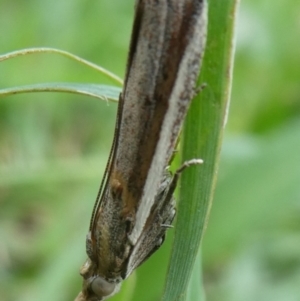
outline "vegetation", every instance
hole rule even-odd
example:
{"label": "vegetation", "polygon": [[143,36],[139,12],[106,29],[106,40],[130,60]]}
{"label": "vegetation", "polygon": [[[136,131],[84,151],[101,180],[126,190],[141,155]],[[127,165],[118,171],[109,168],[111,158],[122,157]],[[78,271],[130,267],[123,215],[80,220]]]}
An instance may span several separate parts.
{"label": "vegetation", "polygon": [[[296,300],[300,294],[299,191],[300,170],[299,165],[300,138],[299,125],[299,72],[298,21],[299,1],[243,0],[239,8],[237,28],[237,42],[230,112],[225,133],[215,197],[202,246],[203,277],[207,301],[273,300]],[[85,259],[85,238],[92,209],[109,151],[114,127],[116,104],[74,94],[40,93],[1,97],[0,103],[0,301],[73,300],[82,285],[78,269]],[[86,58],[123,77],[131,27],[134,1],[29,1],[14,1],[2,0],[0,14],[0,54],[17,49],[40,46],[49,46],[66,50]],[[57,55],[39,54],[17,58],[0,63],[0,89],[39,82],[78,82],[112,84],[107,78],[90,69]],[[174,231],[170,229],[166,244],[129,279],[114,300],[157,300],[163,289]],[[193,283],[198,283],[200,265],[198,261]]]}

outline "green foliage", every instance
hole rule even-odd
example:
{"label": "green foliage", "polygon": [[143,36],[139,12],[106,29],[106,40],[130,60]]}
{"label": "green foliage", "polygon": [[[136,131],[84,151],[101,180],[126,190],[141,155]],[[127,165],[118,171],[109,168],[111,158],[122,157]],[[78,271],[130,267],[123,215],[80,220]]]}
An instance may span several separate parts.
{"label": "green foliage", "polygon": [[[191,105],[183,131],[182,152],[183,161],[193,158],[202,158],[204,162],[201,166],[191,167],[183,173],[181,182],[180,195],[174,241],[170,262],[170,266],[167,277],[167,281],[163,300],[186,300],[186,290],[193,268],[205,227],[208,220],[208,216],[212,201],[215,185],[225,120],[229,104],[229,93],[231,85],[232,73],[233,45],[233,31],[237,6],[236,0],[222,2],[209,1],[207,44],[198,84],[206,83],[206,87],[196,96]],[[190,291],[198,290],[199,300],[201,295],[204,296],[204,290],[194,280],[194,286],[190,285]],[[194,270],[193,277],[200,278]]]}
{"label": "green foliage", "polygon": [[[208,301],[296,300],[299,295],[300,264],[299,259],[299,150],[299,72],[300,58],[297,44],[299,33],[298,21],[299,1],[243,0],[240,7],[237,28],[237,44],[231,106],[225,135],[215,199],[203,244],[204,282]],[[0,99],[0,301],[17,300],[73,300],[82,285],[78,271],[85,258],[85,237],[92,208],[109,150],[113,131],[116,106],[84,96],[39,93],[27,95],[23,94]],[[68,1],[14,1],[2,0],[0,14],[0,54],[16,49],[45,45],[71,51],[123,76],[130,34],[134,1],[93,0],[86,2],[76,0]],[[60,57],[48,55],[38,55],[19,58],[0,63],[0,89],[40,82],[80,82],[100,84],[112,84],[106,78],[93,71]],[[174,231],[170,230],[165,245],[126,282],[122,290],[113,300],[157,300],[163,289]],[[194,292],[200,276],[196,271],[188,296]],[[211,92],[208,86],[204,93]]]}

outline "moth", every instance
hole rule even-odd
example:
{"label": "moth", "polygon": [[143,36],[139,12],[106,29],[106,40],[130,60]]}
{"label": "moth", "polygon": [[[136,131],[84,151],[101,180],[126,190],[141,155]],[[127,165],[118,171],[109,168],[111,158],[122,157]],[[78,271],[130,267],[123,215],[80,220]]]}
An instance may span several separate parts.
{"label": "moth", "polygon": [[125,279],[160,247],[164,240],[166,231],[170,227],[175,215],[175,205],[173,195],[180,173],[189,165],[201,163],[202,160],[193,159],[187,162],[172,176],[168,171],[168,165],[173,155],[179,133],[190,103],[195,91],[195,83],[198,75],[206,41],[207,8],[205,0],[135,0],[135,14],[124,86],[120,97],[114,138],[108,162],[93,211],[86,243],[87,259],[80,272],[83,279],[83,288],[75,300],[80,301],[98,301],[107,299],[119,290],[121,282]]}

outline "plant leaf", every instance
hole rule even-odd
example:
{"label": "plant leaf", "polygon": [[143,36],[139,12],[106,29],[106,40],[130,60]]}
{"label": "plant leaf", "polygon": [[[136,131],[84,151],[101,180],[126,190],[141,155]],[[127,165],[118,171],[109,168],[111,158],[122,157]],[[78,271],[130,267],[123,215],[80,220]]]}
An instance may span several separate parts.
{"label": "plant leaf", "polygon": [[13,87],[12,88],[0,89],[0,97],[6,96],[23,93],[38,92],[65,92],[86,95],[90,96],[95,97],[102,100],[108,100],[116,102],[118,101],[121,92],[121,88],[114,86],[97,84],[79,83],[67,83],[59,82],[57,83],[44,83],[28,85]]}
{"label": "plant leaf", "polygon": [[86,60],[80,57],[63,50],[47,47],[40,47],[36,48],[28,48],[15,51],[0,55],[0,62],[3,61],[14,58],[14,57],[40,53],[53,53],[61,55],[87,66],[103,74],[117,83],[123,85],[123,80],[113,73],[104,68]]}
{"label": "plant leaf", "polygon": [[186,297],[187,301],[203,301],[205,300],[205,296],[204,291],[201,284],[202,283],[201,260],[201,254],[200,250],[199,250],[193,269],[191,280],[188,285]]}
{"label": "plant leaf", "polygon": [[233,31],[237,5],[237,0],[221,1],[209,0],[208,34],[206,50],[199,80],[200,84],[206,83],[206,87],[193,101],[186,120],[183,133],[183,144],[182,155],[183,161],[195,158],[201,158],[205,162],[200,166],[192,166],[182,174],[181,185],[177,219],[173,246],[164,294],[163,301],[186,300],[186,291],[193,268],[208,217],[216,181],[216,177],[222,138],[229,102],[233,57]]}

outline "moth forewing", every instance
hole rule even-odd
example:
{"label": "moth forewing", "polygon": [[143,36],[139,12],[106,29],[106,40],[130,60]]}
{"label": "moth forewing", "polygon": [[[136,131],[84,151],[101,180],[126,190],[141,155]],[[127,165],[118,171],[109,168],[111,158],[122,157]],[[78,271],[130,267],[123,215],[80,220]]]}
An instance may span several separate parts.
{"label": "moth forewing", "polygon": [[[168,18],[166,22],[170,25],[165,27],[165,37],[163,51],[160,62],[162,71],[165,72],[164,77],[166,77],[165,84],[165,88],[170,90],[168,95],[167,104],[167,108],[164,113],[157,143],[144,187],[142,196],[136,216],[136,220],[133,231],[129,236],[130,240],[134,244],[143,231],[143,223],[145,222],[154,201],[153,193],[158,183],[158,179],[157,175],[162,174],[170,159],[176,143],[181,127],[192,97],[194,94],[195,83],[198,75],[201,61],[204,51],[206,39],[207,13],[207,6],[205,1],[186,1],[182,7],[182,1],[170,1],[174,7],[169,7]],[[158,100],[160,95],[165,93],[162,89],[164,79],[160,78],[155,88],[154,99]],[[169,85],[168,79],[175,75],[173,79],[171,88]],[[175,66],[170,59],[178,62]],[[172,51],[180,57],[172,56]],[[175,32],[173,25],[177,22]]]}
{"label": "moth forewing", "polygon": [[202,0],[137,0],[124,88],[120,98],[115,136],[109,161],[93,212],[87,242],[87,253],[89,258],[80,271],[84,279],[82,291],[76,299],[84,301],[105,300],[118,291],[121,281],[129,276],[132,271],[156,251],[164,240],[166,230],[171,224],[175,214],[175,207],[173,195],[180,172],[190,164],[197,164],[201,161],[191,161],[176,172],[173,179],[166,169],[172,156],[181,127],[192,97],[205,45],[206,31],[206,2]]}
{"label": "moth forewing", "polygon": [[127,274],[130,275],[132,271],[136,268],[155,252],[159,248],[163,242],[165,238],[165,232],[167,228],[171,225],[176,213],[175,206],[175,202],[173,196],[167,197],[169,190],[170,184],[172,180],[170,173],[167,170],[164,175],[163,181],[162,181],[155,198],[155,201],[151,209],[150,213],[144,226],[144,230],[141,235],[134,247],[128,263],[128,267]]}

